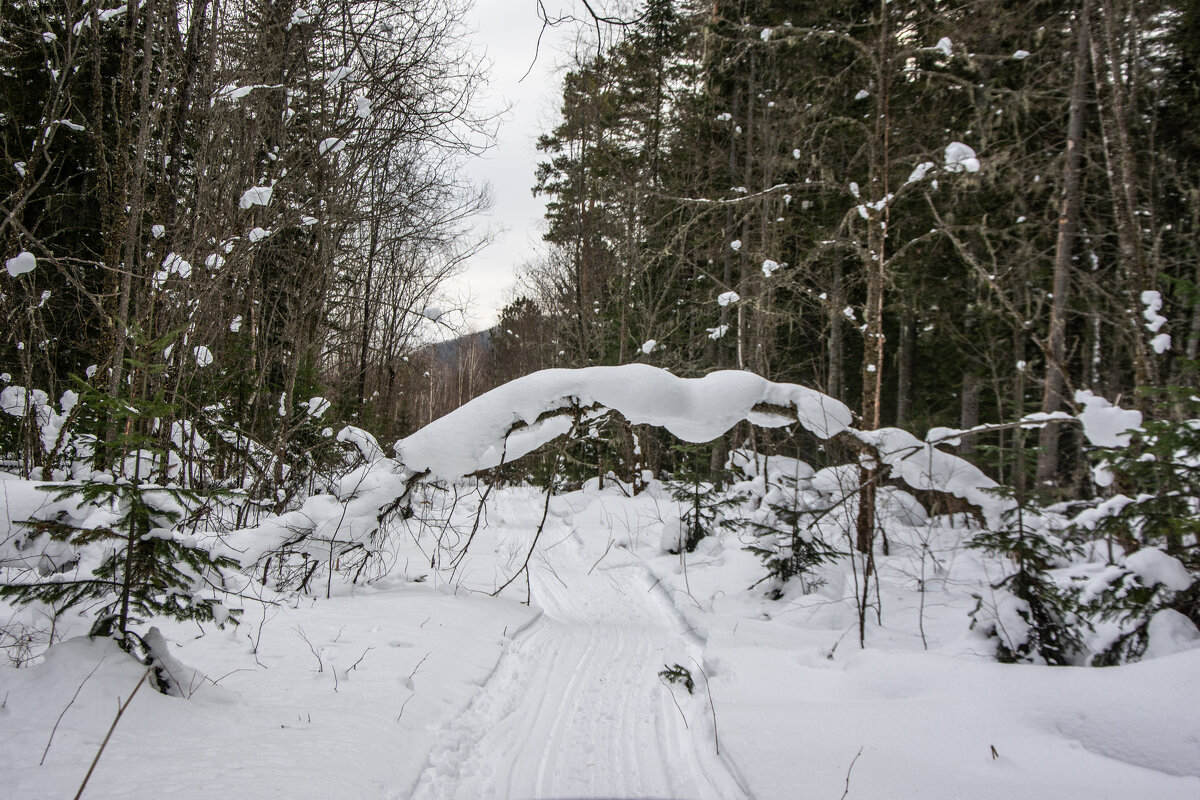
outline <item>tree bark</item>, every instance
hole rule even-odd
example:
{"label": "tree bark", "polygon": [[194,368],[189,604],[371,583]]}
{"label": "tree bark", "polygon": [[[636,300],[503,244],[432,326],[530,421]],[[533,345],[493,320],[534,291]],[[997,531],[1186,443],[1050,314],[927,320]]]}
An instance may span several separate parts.
{"label": "tree bark", "polygon": [[916,319],[911,309],[906,308],[901,315],[897,359],[897,375],[896,426],[903,427],[910,422],[912,411],[912,385],[916,343],[915,338]]}
{"label": "tree bark", "polygon": [[[1066,150],[1053,272],[1051,314],[1042,408],[1043,413],[1053,413],[1063,409],[1067,385],[1065,328],[1070,279],[1078,221],[1085,106],[1087,102],[1090,0],[1084,0],[1076,20],[1076,44],[1074,56],[1074,73],[1069,98],[1069,111]],[[1037,481],[1040,488],[1054,487],[1057,476],[1060,432],[1059,424],[1051,423],[1043,427],[1039,435],[1039,452],[1037,468]]]}

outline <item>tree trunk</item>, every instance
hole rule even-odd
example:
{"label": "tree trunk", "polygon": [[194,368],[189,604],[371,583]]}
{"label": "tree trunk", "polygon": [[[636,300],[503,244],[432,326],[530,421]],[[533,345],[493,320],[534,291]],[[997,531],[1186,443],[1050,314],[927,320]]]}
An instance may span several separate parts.
{"label": "tree trunk", "polygon": [[916,319],[911,309],[906,308],[901,315],[897,359],[897,375],[896,426],[903,427],[909,423],[912,412],[912,385],[915,356],[915,335]]}
{"label": "tree trunk", "polygon": [[[1067,384],[1065,335],[1067,304],[1079,211],[1080,178],[1082,167],[1082,149],[1084,133],[1084,114],[1087,97],[1089,39],[1088,20],[1090,9],[1090,0],[1084,0],[1076,21],[1076,46],[1074,56],[1074,72],[1069,100],[1068,132],[1052,284],[1053,293],[1042,409],[1043,413],[1053,413],[1063,409]],[[1040,432],[1037,481],[1040,488],[1053,487],[1057,478],[1060,429],[1057,423],[1044,425]]]}
{"label": "tree trunk", "polygon": [[[890,131],[889,126],[889,90],[891,71],[890,12],[886,0],[881,0],[879,7],[880,19],[876,67],[876,115],[871,157],[871,175],[869,195],[879,206],[870,208],[867,221],[867,292],[864,312],[865,332],[862,371],[861,427],[867,431],[880,427],[884,346],[883,316],[887,258],[887,239]],[[859,470],[862,481],[856,530],[856,548],[863,553],[872,552],[875,533],[875,506],[877,467],[865,466]]]}
{"label": "tree trunk", "polygon": [[[961,391],[960,422],[960,429],[966,429],[973,428],[979,424],[979,406],[981,382],[978,376],[967,372],[963,377]],[[962,438],[962,442],[957,453],[964,458],[971,458],[975,452],[975,435],[970,435]]]}

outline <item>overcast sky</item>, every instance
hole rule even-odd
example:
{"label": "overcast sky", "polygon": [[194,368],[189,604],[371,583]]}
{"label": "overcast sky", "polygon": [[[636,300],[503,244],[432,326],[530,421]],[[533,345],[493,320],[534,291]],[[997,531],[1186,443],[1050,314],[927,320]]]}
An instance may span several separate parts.
{"label": "overcast sky", "polygon": [[[535,0],[476,0],[470,18],[477,49],[491,61],[491,82],[482,105],[490,111],[512,105],[499,128],[499,143],[487,155],[470,163],[468,173],[476,183],[487,182],[493,189],[494,205],[490,217],[480,223],[500,229],[495,242],[469,262],[463,274],[450,287],[451,295],[469,293],[472,299],[471,317],[466,320],[467,327],[477,330],[493,326],[518,267],[533,256],[540,237],[539,225],[543,216],[545,198],[531,196],[535,167],[539,155],[535,148],[536,137],[555,121],[560,83],[555,66],[562,62],[563,42],[573,40],[573,32],[565,27],[546,29],[540,53],[530,75],[521,82],[521,78],[533,62],[541,27]],[[556,5],[547,1],[546,6],[553,12]],[[562,7],[570,7],[568,0],[561,0]]]}

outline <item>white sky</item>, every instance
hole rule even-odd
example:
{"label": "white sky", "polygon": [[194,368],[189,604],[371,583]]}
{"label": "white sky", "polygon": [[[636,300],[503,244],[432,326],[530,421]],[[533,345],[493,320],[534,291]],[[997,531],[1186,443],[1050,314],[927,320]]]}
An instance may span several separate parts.
{"label": "white sky", "polygon": [[[539,225],[545,211],[545,197],[533,197],[534,171],[540,154],[535,149],[536,137],[553,125],[559,102],[561,84],[554,66],[561,61],[561,42],[573,38],[573,26],[546,29],[540,53],[531,73],[521,81],[534,59],[541,25],[534,0],[477,0],[469,16],[477,49],[491,61],[491,82],[481,106],[492,111],[511,105],[499,128],[499,141],[495,148],[468,166],[468,174],[475,183],[490,183],[495,201],[490,216],[479,224],[501,229],[493,243],[467,263],[465,271],[448,286],[449,295],[470,295],[466,327],[477,330],[493,326],[505,301],[505,292],[512,286],[516,269],[533,257],[541,235]],[[553,14],[556,4],[546,2]],[[560,4],[569,8],[568,0]]]}

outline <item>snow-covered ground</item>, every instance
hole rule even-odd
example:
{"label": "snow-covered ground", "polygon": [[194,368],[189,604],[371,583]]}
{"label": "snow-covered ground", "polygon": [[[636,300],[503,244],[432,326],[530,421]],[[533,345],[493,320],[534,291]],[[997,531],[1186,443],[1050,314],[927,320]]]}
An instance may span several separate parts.
{"label": "snow-covered ground", "polygon": [[[890,555],[879,558],[881,622],[872,610],[864,650],[858,645],[854,576],[845,560],[819,571],[806,594],[794,580],[780,599],[769,599],[761,563],[732,530],[706,539],[686,558],[662,552],[663,531],[679,510],[661,486],[631,497],[595,488],[554,497],[529,570],[495,599],[489,595],[521,566],[542,515],[544,494],[530,487],[494,490],[480,531],[461,564],[433,554],[432,532],[394,543],[395,569],[367,587],[332,583],[332,596],[278,596],[267,607],[248,601],[241,625],[220,630],[159,621],[179,662],[200,671],[189,699],[169,698],[145,687],[132,699],[87,786],[86,797],[474,798],[625,797],[728,798],[1082,798],[1200,798],[1200,648],[1108,669],[998,665],[988,657],[984,641],[968,630],[968,612],[988,575],[979,555],[962,547],[964,531],[938,520],[894,528]],[[0,668],[0,784],[6,797],[70,797],[78,787],[118,709],[144,671],[108,642],[71,638],[86,629],[87,620],[65,619],[56,634],[65,637],[43,660]],[[694,678],[694,694],[658,675],[674,664]],[[457,517],[467,530],[477,496],[459,502]]]}

